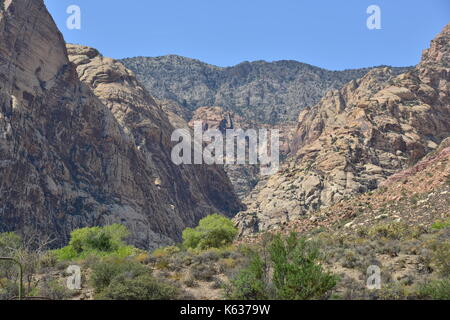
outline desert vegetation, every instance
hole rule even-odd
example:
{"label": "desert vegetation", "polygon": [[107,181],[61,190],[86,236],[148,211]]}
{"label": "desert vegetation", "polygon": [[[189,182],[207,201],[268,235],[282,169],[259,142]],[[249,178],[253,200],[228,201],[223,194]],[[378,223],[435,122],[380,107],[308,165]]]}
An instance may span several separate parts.
{"label": "desert vegetation", "polygon": [[[201,220],[196,228],[185,229],[181,243],[148,252],[126,244],[129,233],[123,225],[114,225],[74,230],[67,246],[56,250],[46,249],[51,242],[47,238],[32,242],[28,238],[12,233],[0,233],[0,256],[13,257],[24,266],[24,294],[28,297],[52,299],[148,300],[199,299],[229,299],[252,300],[270,299],[291,300],[328,299],[450,299],[450,228],[448,220],[440,220],[427,227],[413,227],[400,222],[381,221],[377,224],[359,228],[352,233],[344,233],[338,229],[321,228],[302,234],[293,232],[289,234],[269,233],[263,234],[258,242],[239,242],[235,239],[237,231],[230,219],[217,215],[212,215]],[[17,266],[8,262],[0,262],[0,300],[17,298],[19,280]],[[67,290],[66,280],[70,275],[66,272],[68,265],[78,265],[81,269],[82,290]],[[375,265],[381,269],[381,290],[369,290],[367,286],[368,268]]]}

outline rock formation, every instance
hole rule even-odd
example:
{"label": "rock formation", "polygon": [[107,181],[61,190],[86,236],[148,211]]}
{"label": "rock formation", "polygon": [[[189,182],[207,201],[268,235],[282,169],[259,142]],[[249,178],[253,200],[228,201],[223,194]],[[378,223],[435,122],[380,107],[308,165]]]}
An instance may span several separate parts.
{"label": "rock formation", "polygon": [[349,196],[374,190],[391,175],[412,165],[424,156],[437,148],[440,142],[450,135],[450,41],[450,23],[432,42],[430,49],[424,52],[421,63],[412,70],[397,76],[388,68],[374,69],[360,80],[352,81],[339,90],[329,91],[318,105],[301,112],[293,145],[293,154],[279,173],[261,182],[247,198],[248,211],[237,215],[236,220],[243,234],[267,229],[275,225],[298,219],[307,212],[328,206]]}
{"label": "rock formation", "polygon": [[[188,123],[192,129],[195,122],[201,122],[204,129],[216,129],[220,130],[225,138],[226,130],[231,129],[241,129],[246,130],[251,129],[258,130],[265,129],[269,130],[278,129],[280,138],[280,159],[282,160],[286,158],[290,151],[290,144],[295,132],[296,126],[287,124],[281,125],[260,124],[248,120],[230,111],[226,111],[220,107],[201,107],[192,112],[192,120]],[[251,165],[225,165],[225,170],[231,181],[238,196],[242,199],[250,193],[260,180],[260,174],[259,165]]]}
{"label": "rock formation", "polygon": [[216,211],[230,216],[242,208],[223,170],[217,167],[195,166],[175,166],[170,159],[171,148],[170,135],[174,129],[165,113],[139,84],[133,73],[118,62],[101,56],[95,49],[70,45],[66,48],[63,37],[57,29],[42,0],[5,0],[5,11],[0,12],[0,231],[35,229],[43,233],[56,236],[58,246],[66,241],[71,230],[86,226],[122,223],[128,226],[132,232],[131,243],[143,248],[152,248],[179,238],[184,227],[195,225],[203,217]]}
{"label": "rock formation", "polygon": [[[207,64],[197,60],[173,55],[153,58],[139,57],[121,60],[125,66],[134,71],[139,79],[148,90],[158,98],[163,99],[169,99],[192,111],[205,106],[217,106],[234,113],[246,119],[261,124],[284,124],[297,121],[298,113],[304,108],[316,104],[328,90],[340,88],[346,83],[364,76],[370,69],[363,69],[339,71],[331,71],[294,61],[280,61],[269,63],[264,61],[244,62],[236,66],[223,68]],[[400,73],[408,68],[395,68],[394,72]]]}

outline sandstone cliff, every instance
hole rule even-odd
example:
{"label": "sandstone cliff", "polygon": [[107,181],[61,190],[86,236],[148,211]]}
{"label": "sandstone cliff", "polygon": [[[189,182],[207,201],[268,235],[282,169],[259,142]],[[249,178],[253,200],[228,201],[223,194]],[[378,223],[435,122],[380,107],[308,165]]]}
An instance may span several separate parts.
{"label": "sandstone cliff", "polygon": [[0,231],[35,229],[43,233],[54,235],[60,245],[66,241],[71,230],[85,226],[100,225],[118,222],[128,225],[132,232],[132,242],[141,247],[151,248],[179,238],[184,227],[195,225],[203,216],[216,212],[231,216],[241,207],[223,170],[215,167],[195,166],[175,166],[170,159],[170,138],[173,128],[167,116],[148,93],[139,85],[133,73],[114,60],[102,57],[95,49],[78,46],[69,46],[70,61],[63,39],[41,0],[6,0],[5,11],[0,14]]}
{"label": "sandstone cliff", "polygon": [[243,234],[267,229],[279,224],[298,219],[307,212],[332,204],[354,194],[362,193],[376,189],[387,177],[413,164],[428,153],[436,149],[439,143],[450,134],[450,44],[450,24],[431,43],[431,48],[424,52],[422,61],[415,69],[397,76],[388,67],[372,70],[360,80],[352,81],[341,89],[329,91],[319,104],[302,112],[298,121],[298,126],[293,145],[293,156],[289,158],[281,172],[261,182],[246,200],[248,211],[240,214],[235,218]]}

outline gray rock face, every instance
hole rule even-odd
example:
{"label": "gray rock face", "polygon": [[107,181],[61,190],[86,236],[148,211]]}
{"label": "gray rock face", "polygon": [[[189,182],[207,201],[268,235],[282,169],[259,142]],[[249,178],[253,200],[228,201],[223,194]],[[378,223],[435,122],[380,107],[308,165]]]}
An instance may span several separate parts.
{"label": "gray rock face", "polygon": [[132,72],[116,61],[101,56],[95,49],[78,46],[66,46],[42,0],[6,0],[5,11],[0,12],[0,232],[31,229],[55,236],[59,245],[65,243],[71,230],[87,226],[122,223],[132,230],[132,243],[143,248],[153,248],[180,238],[181,231],[186,227],[195,225],[204,216],[216,212],[231,216],[242,208],[223,169],[217,167],[195,166],[176,166],[170,160],[172,126],[166,114],[139,84]]}
{"label": "gray rock face", "polygon": [[[268,124],[281,124],[286,122],[296,122],[299,112],[306,107],[316,104],[328,90],[338,89],[348,82],[360,78],[366,74],[370,69],[363,69],[340,71],[331,71],[294,61],[279,61],[271,63],[263,61],[251,62],[245,62],[233,67],[223,68],[210,65],[197,60],[172,55],[154,58],[137,57],[122,60],[125,66],[135,72],[141,83],[157,98],[173,100],[192,111],[203,106],[220,106],[226,111],[231,111],[251,121]],[[394,68],[394,72],[401,73],[406,68]]]}
{"label": "gray rock face", "polygon": [[331,90],[316,106],[304,110],[299,117],[297,130],[294,140],[292,156],[288,159],[279,173],[261,182],[246,199],[248,210],[238,215],[235,219],[241,230],[242,236],[257,231],[272,229],[291,222],[310,211],[329,206],[350,196],[375,189],[390,176],[410,166],[438,147],[439,143],[450,135],[450,23],[432,42],[430,49],[425,51],[421,63],[414,69],[398,76],[388,68],[375,69],[359,80],[350,82],[340,90]]}

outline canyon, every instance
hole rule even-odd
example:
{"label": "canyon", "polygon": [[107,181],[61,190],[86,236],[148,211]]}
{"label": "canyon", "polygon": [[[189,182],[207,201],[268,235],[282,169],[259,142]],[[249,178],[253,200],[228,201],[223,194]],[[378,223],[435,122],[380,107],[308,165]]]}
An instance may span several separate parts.
{"label": "canyon", "polygon": [[[104,56],[96,49],[80,45],[66,44],[42,0],[5,0],[0,18],[0,232],[36,230],[57,239],[55,246],[65,245],[72,230],[82,227],[122,223],[131,231],[130,243],[140,248],[152,249],[179,241],[184,228],[195,226],[204,216],[219,213],[234,219],[242,238],[300,221],[313,213],[378,189],[391,177],[406,170],[437,150],[450,133],[449,45],[450,29],[449,25],[436,37],[416,67],[395,68],[385,66],[355,70],[330,71],[293,61],[263,62],[246,62],[233,67],[222,68],[191,59],[172,55],[157,58],[141,57],[116,60]],[[256,165],[175,165],[171,159],[172,133],[181,127],[190,132],[195,121],[203,121],[206,127],[224,132],[228,129],[279,129],[281,133],[280,149],[283,165],[278,174],[262,178]]]}

